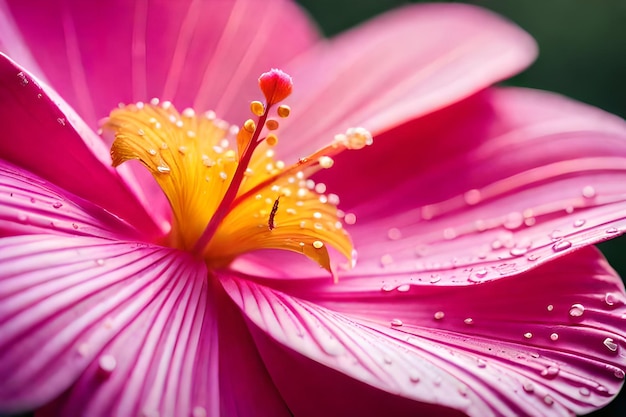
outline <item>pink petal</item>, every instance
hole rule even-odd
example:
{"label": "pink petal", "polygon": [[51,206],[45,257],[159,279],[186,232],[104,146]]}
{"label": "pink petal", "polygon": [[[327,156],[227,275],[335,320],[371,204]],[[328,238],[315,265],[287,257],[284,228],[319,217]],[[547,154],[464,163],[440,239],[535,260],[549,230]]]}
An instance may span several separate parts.
{"label": "pink petal", "polygon": [[377,134],[413,118],[429,113],[453,103],[516,73],[528,65],[536,56],[536,47],[533,40],[516,26],[485,10],[461,4],[433,4],[409,6],[390,12],[336,38],[326,45],[321,45],[287,67],[294,80],[294,95],[288,99],[294,110],[281,131],[282,139],[279,151],[293,157],[305,156],[309,152],[325,145],[338,133],[343,133],[349,127],[363,126]]}
{"label": "pink petal", "polygon": [[0,351],[0,412],[18,412],[40,406],[61,395],[44,409],[42,415],[130,416],[134,415],[193,416],[233,415],[262,405],[266,416],[288,415],[286,408],[269,377],[254,346],[240,313],[220,288],[210,288],[205,266],[185,254],[169,249],[130,242],[117,242],[101,239],[34,235],[3,238],[0,242]]}
{"label": "pink petal", "polygon": [[8,28],[0,31],[0,44],[11,55],[18,55],[23,48],[30,47],[32,55],[45,73],[36,73],[51,84],[78,112],[92,128],[120,102],[144,101],[154,97],[171,100],[179,107],[194,106],[198,111],[214,107],[220,116],[234,123],[240,123],[249,117],[249,101],[258,98],[257,78],[262,72],[284,63],[307,48],[318,37],[307,17],[291,2],[280,0],[258,2],[253,0],[215,1],[188,0],[184,1],[120,0],[88,4],[80,0],[37,3],[37,13],[33,13],[33,3],[20,1],[9,1],[10,16],[2,17],[19,28],[26,45],[16,43],[18,36]]}
{"label": "pink petal", "polygon": [[[0,367],[2,375],[1,402],[3,411],[20,411],[48,402],[70,386],[86,369],[90,370],[88,378],[97,394],[120,387],[123,370],[108,376],[98,372],[98,366],[109,354],[114,356],[122,370],[144,342],[142,335],[154,325],[156,319],[168,314],[180,301],[177,296],[184,293],[188,299],[193,287],[196,294],[189,303],[198,306],[198,312],[203,317],[205,307],[201,293],[206,293],[206,272],[205,267],[169,249],[84,237],[62,237],[34,235],[2,238],[0,261],[1,266],[0,319],[2,330],[0,337]],[[94,412],[105,406],[95,393],[88,405],[83,391],[82,405],[93,407]],[[185,317],[194,323],[197,338],[202,321],[190,320],[190,314]],[[177,315],[172,313],[170,319],[176,322],[184,312],[182,308]],[[119,343],[125,343],[125,351],[119,352]],[[145,401],[135,390],[129,393]]]}
{"label": "pink petal", "polygon": [[136,238],[141,235],[137,230],[99,207],[77,197],[60,188],[41,179],[26,171],[0,160],[0,235],[47,234],[62,234],[95,236],[103,238]]}
{"label": "pink petal", "polygon": [[626,123],[617,117],[549,93],[519,89],[488,91],[442,111],[396,129],[367,149],[346,153],[337,158],[334,167],[316,178],[341,197],[340,208],[356,215],[356,224],[348,227],[358,252],[357,267],[343,275],[385,276],[378,282],[391,288],[406,284],[466,285],[516,274],[586,245],[617,236],[626,229]]}
{"label": "pink petal", "polygon": [[[304,280],[287,282],[277,290],[231,276],[222,278],[226,290],[254,324],[288,349],[372,386],[419,402],[403,405],[419,415],[421,402],[455,408],[471,416],[498,415],[565,415],[588,412],[607,403],[619,391],[624,379],[626,339],[622,331],[626,314],[626,296],[620,280],[595,248],[587,248],[522,275],[468,288],[435,287],[385,293],[373,282],[348,278],[341,282]],[[285,384],[298,384],[299,374],[286,371],[280,361],[265,357],[268,368],[288,403],[312,410],[308,415],[325,415],[317,407],[317,399]],[[325,390],[326,405],[355,400],[341,391]]]}
{"label": "pink petal", "polygon": [[45,85],[40,83],[12,61],[0,54],[0,112],[3,124],[3,133],[8,140],[0,140],[0,158],[29,171],[59,186],[112,212],[130,222],[149,237],[161,234],[164,213],[155,213],[151,217],[143,207],[150,207],[138,186],[129,176],[125,175],[127,183],[133,184],[133,190],[125,184],[119,173],[110,166],[109,150],[60,97]]}

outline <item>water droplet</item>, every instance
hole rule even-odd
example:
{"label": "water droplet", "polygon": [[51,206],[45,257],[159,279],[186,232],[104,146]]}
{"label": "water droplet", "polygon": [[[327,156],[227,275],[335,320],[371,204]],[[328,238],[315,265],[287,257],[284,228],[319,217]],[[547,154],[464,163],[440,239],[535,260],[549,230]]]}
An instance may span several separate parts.
{"label": "water droplet", "polygon": [[195,406],[192,411],[192,417],[206,417],[207,415],[206,409],[204,407],[200,406]]}
{"label": "water droplet", "polygon": [[574,221],[573,226],[573,227],[578,228],[583,226],[586,222],[584,219],[578,219]]}
{"label": "water droplet", "polygon": [[553,311],[554,307],[551,303],[550,305],[549,305],[546,307],[547,311]]}
{"label": "water droplet", "polygon": [[402,238],[402,234],[400,230],[397,228],[390,228],[387,233],[387,237],[391,240],[398,240]]}
{"label": "water droplet", "polygon": [[95,261],[96,265],[101,266],[103,266],[105,264],[105,260],[103,259],[98,259]]}
{"label": "water droplet", "polygon": [[503,226],[507,229],[511,230],[516,229],[520,227],[524,224],[524,218],[522,214],[517,212],[513,212],[508,214],[504,222]]}
{"label": "water droplet", "polygon": [[607,305],[609,306],[613,306],[618,300],[618,298],[612,293],[607,293],[604,300]]}
{"label": "water droplet", "polygon": [[384,363],[388,365],[392,364],[392,359],[388,356],[385,355],[383,358]]}
{"label": "water droplet", "polygon": [[614,227],[611,227],[607,229],[606,228],[605,233],[610,234],[615,234],[619,232],[619,230],[618,229]]}
{"label": "water droplet", "polygon": [[445,317],[445,313],[442,311],[437,311],[434,315],[434,319],[436,320],[440,320],[444,318]]}
{"label": "water droplet", "polygon": [[488,273],[488,272],[486,268],[482,268],[474,272],[474,274],[477,278],[481,279],[485,278]]}
{"label": "water droplet", "polygon": [[17,75],[20,85],[24,86],[28,85],[29,81],[25,74],[23,72],[19,72]]}
{"label": "water droplet", "polygon": [[585,198],[590,199],[595,197],[596,195],[596,191],[593,186],[587,185],[589,186],[585,186],[582,190],[582,196]]}
{"label": "water droplet", "polygon": [[465,320],[464,318],[464,323],[467,325],[472,325],[474,322],[472,318],[466,318]]}
{"label": "water droplet", "polygon": [[452,240],[456,238],[457,236],[457,232],[452,228],[445,228],[443,232],[443,238],[446,240]]}
{"label": "water droplet", "polygon": [[162,165],[158,165],[157,167],[157,171],[164,174],[172,172],[171,171],[171,169],[167,166]]}
{"label": "water droplet", "polygon": [[82,343],[78,346],[77,350],[80,356],[82,357],[86,357],[89,352],[89,345],[86,343]]}
{"label": "water droplet", "polygon": [[550,339],[553,341],[557,341],[559,337],[560,336],[556,333],[552,333],[550,336]]}
{"label": "water droplet", "polygon": [[380,263],[381,267],[385,267],[393,263],[393,259],[391,255],[389,254],[383,254],[380,259]]}
{"label": "water droplet", "polygon": [[584,313],[585,307],[581,304],[574,304],[570,307],[569,314],[572,317],[581,317]]}
{"label": "water droplet", "polygon": [[563,238],[563,232],[560,230],[556,229],[549,233],[548,237],[552,240],[555,241],[559,240]]}
{"label": "water droplet", "polygon": [[403,326],[403,324],[402,320],[395,318],[393,319],[392,319],[390,323],[392,327],[399,327]]}
{"label": "water droplet", "polygon": [[57,118],[57,123],[62,126],[65,126],[66,124],[66,120],[63,118]]}
{"label": "water droplet", "polygon": [[18,215],[17,217],[19,222],[20,222],[24,223],[28,221],[28,216],[26,214],[22,213],[18,213]]}
{"label": "water droplet", "polygon": [[599,385],[595,388],[597,392],[603,393],[607,393],[608,391],[608,390],[605,386],[601,385]]}
{"label": "water droplet", "polygon": [[30,199],[30,203],[34,204],[36,203],[36,199],[31,197]]}
{"label": "water droplet", "polygon": [[487,364],[485,360],[479,358],[477,361],[477,366],[480,368],[485,368]]}
{"label": "water droplet", "polygon": [[558,252],[563,251],[572,247],[572,243],[570,241],[564,240],[560,240],[562,241],[559,241],[552,246],[552,249],[556,252]]}
{"label": "water droplet", "polygon": [[618,348],[618,346],[612,338],[608,338],[608,336],[603,342],[604,346],[608,348],[611,352],[616,352]]}
{"label": "water droplet", "polygon": [[524,332],[524,337],[527,339],[531,339],[533,336],[534,335],[530,332],[526,332],[525,334]]}
{"label": "water droplet", "polygon": [[312,244],[315,249],[321,249],[324,245],[322,241],[317,240],[312,243]]}
{"label": "water droplet", "polygon": [[555,366],[549,366],[541,371],[541,376],[548,378],[552,378],[556,377],[559,373],[559,368]]}
{"label": "water droplet", "polygon": [[591,393],[589,389],[585,387],[581,387],[579,390],[580,395],[585,396],[585,397],[590,396]]}
{"label": "water droplet", "polygon": [[75,229],[78,229],[79,226],[75,223],[72,223],[72,227]]}
{"label": "water droplet", "polygon": [[385,284],[381,287],[381,291],[386,292],[390,292],[394,290],[395,288],[395,287],[389,284]]}
{"label": "water droplet", "polygon": [[554,404],[554,401],[552,397],[548,395],[547,395],[543,397],[543,400],[546,405],[551,406]]}
{"label": "water droplet", "polygon": [[61,202],[57,201],[52,204],[53,208],[57,209],[62,207],[63,204]]}
{"label": "water droplet", "polygon": [[624,379],[626,376],[626,375],[625,371],[619,368],[615,368],[613,375],[618,379]]}
{"label": "water droplet", "polygon": [[413,383],[418,383],[420,380],[421,379],[419,374],[415,370],[411,370],[409,374],[409,380]]}
{"label": "water droplet", "polygon": [[527,382],[523,384],[523,390],[528,393],[533,393],[534,391],[534,384],[531,383],[531,382]]}
{"label": "water droplet", "polygon": [[523,247],[514,247],[509,252],[511,256],[518,257],[516,256],[521,256],[527,253],[529,248]]}
{"label": "water droplet", "polygon": [[117,365],[116,359],[111,355],[108,354],[101,356],[98,361],[98,363],[100,371],[107,375],[112,373],[115,369]]}
{"label": "water droplet", "polygon": [[408,284],[403,284],[399,286],[395,289],[399,292],[408,292],[410,289],[410,285]]}
{"label": "water droplet", "polygon": [[441,276],[438,274],[432,274],[431,276],[430,283],[433,284],[437,283],[437,282],[441,281]]}
{"label": "water droplet", "polygon": [[534,254],[530,254],[525,258],[529,261],[535,261],[539,259],[541,257],[537,254],[533,253]]}
{"label": "water droplet", "polygon": [[465,192],[464,197],[465,202],[469,205],[473,205],[478,204],[481,200],[481,192],[477,189],[472,189]]}

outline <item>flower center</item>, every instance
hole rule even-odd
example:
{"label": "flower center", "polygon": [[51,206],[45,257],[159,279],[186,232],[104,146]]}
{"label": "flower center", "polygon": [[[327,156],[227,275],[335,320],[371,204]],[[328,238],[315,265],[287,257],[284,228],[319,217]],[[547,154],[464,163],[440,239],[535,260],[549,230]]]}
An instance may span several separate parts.
{"label": "flower center", "polygon": [[198,116],[191,108],[179,113],[171,103],[154,99],[149,103],[130,104],[112,111],[103,128],[116,136],[111,149],[113,167],[132,159],[140,161],[151,173],[167,197],[172,208],[173,222],[167,242],[169,246],[192,252],[204,258],[209,267],[218,268],[228,265],[238,255],[260,249],[283,249],[303,254],[331,272],[330,258],[327,246],[332,247],[351,262],[353,253],[351,239],[342,225],[337,196],[324,194],[326,188],[308,178],[319,169],[330,168],[333,164],[333,156],[346,149],[358,149],[372,143],[371,135],[364,128],[351,129],[345,134],[336,136],[330,145],[290,166],[274,158],[273,146],[277,144],[278,118],[289,117],[289,106],[278,104],[290,95],[292,87],[291,78],[280,70],[272,70],[258,78],[266,102],[253,101],[249,106],[256,120],[248,119],[240,129],[218,119],[212,111]]}

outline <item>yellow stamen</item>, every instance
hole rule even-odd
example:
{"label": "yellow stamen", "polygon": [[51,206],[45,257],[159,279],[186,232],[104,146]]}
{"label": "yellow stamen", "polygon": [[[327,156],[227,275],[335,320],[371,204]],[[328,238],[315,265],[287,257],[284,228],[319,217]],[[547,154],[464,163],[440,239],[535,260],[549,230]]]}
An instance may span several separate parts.
{"label": "yellow stamen", "polygon": [[[276,145],[277,137],[273,132],[264,138],[260,136],[264,129],[275,130],[279,123],[266,117],[274,104],[291,90],[281,73],[271,72],[259,82],[269,103],[252,102],[249,107],[258,120],[248,120],[238,129],[219,119],[211,111],[199,116],[189,108],[180,113],[170,103],[154,100],[149,104],[137,103],[113,110],[103,128],[116,134],[111,150],[114,167],[132,158],[140,161],[152,174],[169,200],[173,213],[173,225],[167,242],[170,246],[193,252],[204,258],[210,268],[224,267],[239,255],[261,249],[283,249],[303,254],[331,272],[328,245],[351,261],[353,251],[351,241],[338,216],[337,199],[322,195],[323,184],[317,185],[308,178],[311,173],[333,165],[332,155],[344,149],[357,149],[372,142],[366,130],[354,130],[340,136],[331,145],[289,166],[274,158],[274,151],[268,147]],[[279,116],[288,117],[289,107],[282,105],[276,110]],[[236,149],[230,144],[236,140]]]}

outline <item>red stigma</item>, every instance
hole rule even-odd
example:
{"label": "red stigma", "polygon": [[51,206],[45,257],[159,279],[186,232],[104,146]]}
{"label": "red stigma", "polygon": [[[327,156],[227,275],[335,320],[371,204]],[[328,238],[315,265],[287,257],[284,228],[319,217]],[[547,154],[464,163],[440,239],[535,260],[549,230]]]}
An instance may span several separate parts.
{"label": "red stigma", "polygon": [[292,78],[284,72],[278,69],[271,69],[270,71],[262,74],[259,78],[259,86],[265,97],[268,106],[273,105],[285,99],[292,93],[293,83]]}

